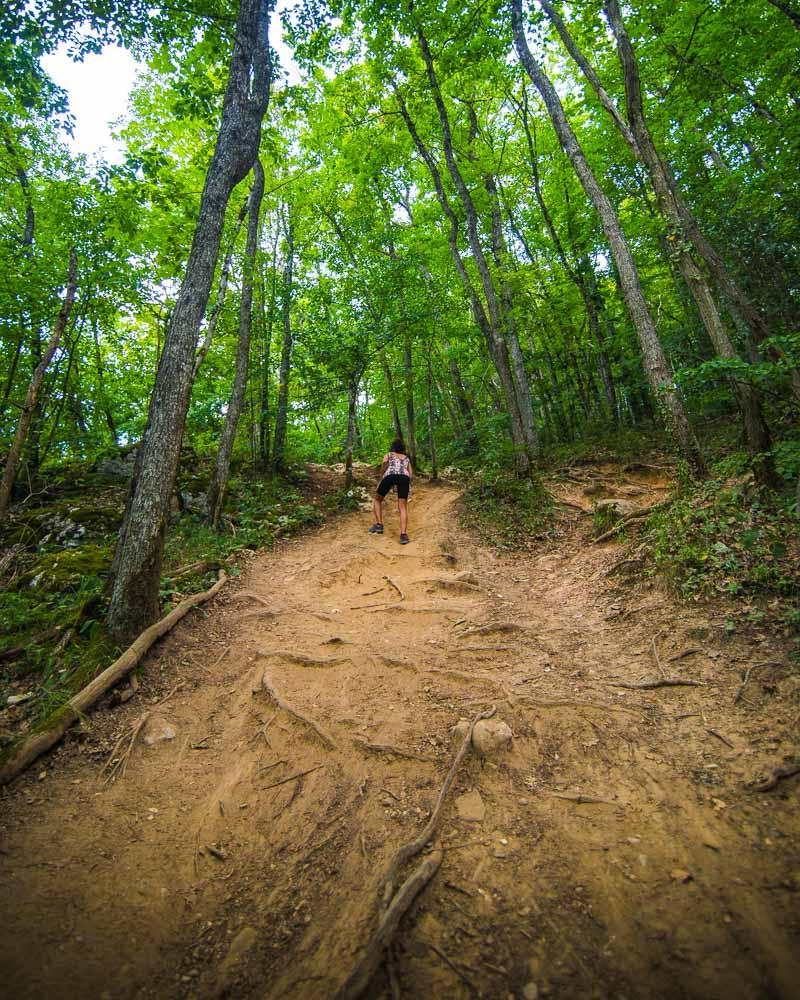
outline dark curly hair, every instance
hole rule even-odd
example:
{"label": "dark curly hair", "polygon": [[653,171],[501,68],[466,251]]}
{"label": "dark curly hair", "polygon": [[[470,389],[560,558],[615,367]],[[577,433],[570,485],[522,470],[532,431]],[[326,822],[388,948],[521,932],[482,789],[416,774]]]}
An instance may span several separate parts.
{"label": "dark curly hair", "polygon": [[402,439],[398,438],[393,441],[390,447],[390,451],[400,454],[406,454],[406,450],[405,445]]}

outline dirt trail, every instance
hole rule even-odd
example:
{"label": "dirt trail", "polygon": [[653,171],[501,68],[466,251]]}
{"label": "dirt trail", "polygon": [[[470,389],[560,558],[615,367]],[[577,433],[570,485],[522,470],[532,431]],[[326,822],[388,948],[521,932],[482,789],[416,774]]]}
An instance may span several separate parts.
{"label": "dirt trail", "polygon": [[[244,578],[179,626],[148,658],[143,689],[129,704],[91,717],[89,737],[76,736],[4,794],[0,804],[0,967],[4,991],[15,998],[332,997],[351,970],[374,925],[377,887],[390,858],[424,824],[454,754],[450,727],[494,702],[514,733],[513,749],[490,759],[467,757],[437,838],[445,863],[401,925],[393,955],[400,989],[408,997],[705,997],[797,997],[800,939],[797,776],[760,795],[745,785],[797,751],[798,689],[779,639],[744,629],[730,637],[718,612],[680,605],[645,581],[625,581],[613,568],[623,557],[619,544],[592,545],[582,508],[600,494],[647,506],[664,493],[659,472],[608,467],[580,470],[554,489],[575,514],[573,527],[538,556],[497,557],[458,527],[455,488],[419,485],[411,506],[411,546],[399,547],[392,508],[384,536],[367,535],[368,514],[355,514],[252,560]],[[109,750],[145,710],[176,731],[173,739],[133,749],[124,778],[104,784],[100,771]],[[612,685],[658,678],[659,670],[704,686],[634,690]],[[263,673],[280,696],[317,724],[323,735],[278,706],[260,687]],[[744,694],[734,706],[743,669],[763,661]],[[369,995],[391,995],[383,970]]]}

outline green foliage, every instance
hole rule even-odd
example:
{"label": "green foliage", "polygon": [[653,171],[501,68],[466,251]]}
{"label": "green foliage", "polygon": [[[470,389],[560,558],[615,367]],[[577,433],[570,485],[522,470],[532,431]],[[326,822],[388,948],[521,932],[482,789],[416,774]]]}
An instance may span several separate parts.
{"label": "green foliage", "polygon": [[538,541],[546,537],[551,526],[553,514],[552,499],[538,478],[519,479],[502,472],[486,472],[472,477],[468,482],[461,500],[462,521],[468,527],[475,530],[487,544],[502,550],[528,550]]}
{"label": "green foliage", "polygon": [[784,498],[756,492],[748,482],[733,483],[714,480],[680,491],[668,508],[653,515],[648,525],[654,568],[674,583],[684,597],[691,598],[719,595],[777,598],[795,598],[800,595],[800,577],[796,569],[800,563],[800,527],[792,504]]}

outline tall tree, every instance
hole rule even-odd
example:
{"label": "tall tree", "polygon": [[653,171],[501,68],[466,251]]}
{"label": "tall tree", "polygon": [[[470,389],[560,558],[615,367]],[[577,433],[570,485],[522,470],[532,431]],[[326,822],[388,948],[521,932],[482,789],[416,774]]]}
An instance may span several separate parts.
{"label": "tall tree", "polygon": [[110,600],[107,621],[110,632],[121,642],[130,638],[155,620],[159,612],[159,584],[167,517],[175,479],[192,382],[193,363],[199,325],[206,308],[220,244],[226,210],[232,189],[249,173],[258,153],[262,120],[268,106],[271,70],[268,36],[270,0],[240,0],[228,77],[217,141],[204,186],[199,215],[186,272],[167,333],[148,414],[148,424],[138,450],[134,473],[110,575]]}

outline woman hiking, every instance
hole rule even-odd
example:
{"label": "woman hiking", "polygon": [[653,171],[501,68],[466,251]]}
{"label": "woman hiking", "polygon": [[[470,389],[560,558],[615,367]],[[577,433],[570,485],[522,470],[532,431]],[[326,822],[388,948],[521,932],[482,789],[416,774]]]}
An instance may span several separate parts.
{"label": "woman hiking", "polygon": [[384,456],[381,468],[381,478],[373,502],[373,508],[375,523],[368,529],[370,533],[382,534],[384,530],[382,515],[382,503],[391,489],[396,487],[397,491],[400,522],[400,544],[409,544],[409,538],[407,533],[408,515],[407,506],[413,470],[402,439],[397,439],[392,442],[389,452]]}

